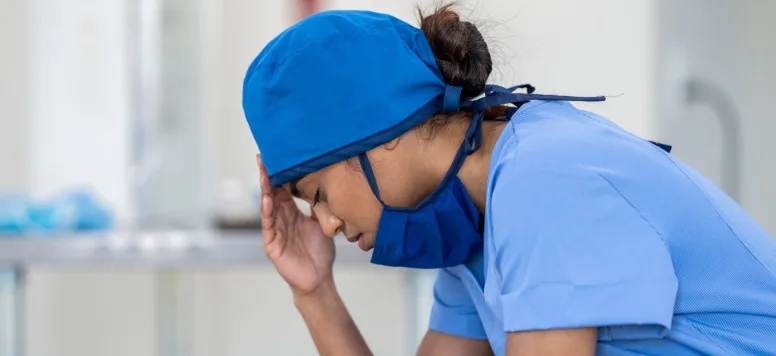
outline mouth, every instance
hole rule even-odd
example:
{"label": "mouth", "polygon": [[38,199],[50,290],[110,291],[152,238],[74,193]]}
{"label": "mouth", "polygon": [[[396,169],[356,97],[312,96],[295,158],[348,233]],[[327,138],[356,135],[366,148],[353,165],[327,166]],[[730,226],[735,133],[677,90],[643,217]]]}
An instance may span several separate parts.
{"label": "mouth", "polygon": [[347,240],[352,243],[357,243],[360,249],[364,250],[362,251],[367,251],[367,249],[365,245],[365,242],[363,238],[363,234],[359,234],[351,237],[347,237]]}

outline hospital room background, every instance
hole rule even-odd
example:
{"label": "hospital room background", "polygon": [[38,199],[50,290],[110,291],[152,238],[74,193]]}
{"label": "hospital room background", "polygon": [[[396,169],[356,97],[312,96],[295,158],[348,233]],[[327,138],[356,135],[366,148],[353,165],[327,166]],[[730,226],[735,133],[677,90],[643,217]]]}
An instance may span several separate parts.
{"label": "hospital room background", "polygon": [[[293,307],[290,291],[262,254],[256,199],[260,195],[254,156],[256,148],[241,111],[241,84],[248,64],[269,40],[300,18],[325,9],[366,9],[389,13],[416,24],[415,5],[433,6],[428,0],[0,0],[0,356],[189,356],[312,355],[316,353],[304,323]],[[503,84],[531,83],[543,93],[610,96],[606,102],[577,105],[604,115],[637,135],[673,145],[673,153],[715,181],[776,237],[776,118],[773,107],[776,78],[776,1],[756,0],[478,0],[461,1],[464,16],[481,25],[495,54],[496,69],[491,82]],[[342,296],[376,355],[410,355],[426,328],[434,272],[372,266],[356,247],[339,243],[335,274]]]}

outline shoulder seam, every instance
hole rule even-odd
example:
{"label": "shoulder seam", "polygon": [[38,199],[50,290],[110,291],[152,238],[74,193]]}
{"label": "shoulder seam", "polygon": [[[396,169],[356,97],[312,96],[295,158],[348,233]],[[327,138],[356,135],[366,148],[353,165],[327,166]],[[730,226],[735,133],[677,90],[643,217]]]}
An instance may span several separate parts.
{"label": "shoulder seam", "polygon": [[520,142],[517,138],[518,133],[515,127],[517,123],[521,120],[524,115],[538,107],[551,103],[553,103],[549,101],[545,101],[535,105],[524,110],[518,110],[508,122],[508,128],[512,131],[512,135],[511,139],[513,140],[515,145]]}
{"label": "shoulder seam", "polygon": [[657,235],[663,243],[663,244],[667,251],[670,251],[669,247],[666,241],[659,231],[642,213],[632,202],[623,195],[620,191],[612,182],[599,172],[595,173],[602,179],[625,201],[640,217]]}

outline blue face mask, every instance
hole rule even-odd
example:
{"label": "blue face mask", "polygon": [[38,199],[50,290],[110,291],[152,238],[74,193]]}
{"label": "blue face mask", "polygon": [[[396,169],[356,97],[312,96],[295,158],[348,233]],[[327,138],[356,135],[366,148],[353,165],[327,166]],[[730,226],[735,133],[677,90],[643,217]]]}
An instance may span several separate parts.
{"label": "blue face mask", "polygon": [[479,230],[480,213],[457,176],[458,171],[465,157],[475,149],[465,149],[472,146],[465,142],[459,150],[454,162],[442,182],[433,193],[414,208],[399,208],[387,206],[380,198],[373,172],[365,152],[359,156],[362,167],[373,191],[383,205],[383,210],[378,228],[371,262],[375,264],[416,268],[434,268],[458,265],[465,261],[473,249],[482,243],[482,236]]}
{"label": "blue face mask", "polygon": [[[439,268],[455,266],[461,264],[467,260],[473,251],[481,246],[483,238],[480,228],[480,213],[462,184],[457,175],[466,157],[478,149],[482,139],[482,124],[485,108],[510,103],[516,104],[507,113],[507,120],[516,111],[519,104],[532,100],[602,101],[603,97],[573,97],[532,94],[534,89],[529,85],[506,88],[491,85],[485,88],[485,97],[474,101],[460,101],[461,88],[449,86],[445,94],[443,112],[459,112],[461,107],[469,108],[472,113],[472,122],[449,170],[435,191],[414,208],[400,208],[387,206],[380,197],[374,174],[366,153],[359,154],[361,166],[373,192],[384,207],[378,228],[371,262],[380,265],[416,268]],[[517,94],[512,92],[518,88],[527,88],[529,94]]]}

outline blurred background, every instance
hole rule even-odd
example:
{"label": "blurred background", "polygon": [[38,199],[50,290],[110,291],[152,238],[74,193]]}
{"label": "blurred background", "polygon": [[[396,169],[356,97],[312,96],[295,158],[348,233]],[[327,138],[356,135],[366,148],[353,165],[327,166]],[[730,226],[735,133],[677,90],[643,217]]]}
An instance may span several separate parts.
{"label": "blurred background", "polygon": [[[262,256],[258,226],[256,148],[241,111],[241,85],[247,66],[269,40],[291,24],[314,12],[329,9],[366,9],[389,13],[417,25],[414,7],[432,8],[433,0],[0,0],[0,355],[59,356],[171,356],[312,355],[316,353],[303,322],[294,309],[288,288]],[[776,139],[776,118],[771,107],[776,79],[775,2],[759,0],[543,0],[470,0],[460,2],[463,16],[481,25],[498,64],[491,81],[502,84],[532,83],[540,93],[613,96],[607,102],[578,105],[603,114],[637,135],[673,145],[675,155],[713,179],[772,234],[776,236]],[[427,325],[433,274],[372,266],[355,246],[339,245],[335,270],[339,289],[372,349],[378,355],[411,355]]]}

